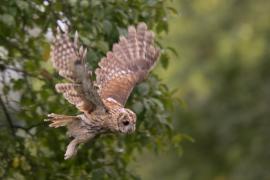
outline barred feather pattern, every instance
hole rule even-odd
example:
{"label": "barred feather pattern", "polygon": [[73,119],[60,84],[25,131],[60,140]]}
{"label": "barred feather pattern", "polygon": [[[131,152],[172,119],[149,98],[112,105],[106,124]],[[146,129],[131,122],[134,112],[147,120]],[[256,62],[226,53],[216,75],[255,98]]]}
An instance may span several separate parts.
{"label": "barred feather pattern", "polygon": [[78,44],[78,35],[79,34],[75,33],[74,41],[72,42],[68,35],[66,30],[63,34],[59,28],[57,30],[57,34],[52,46],[51,57],[53,64],[54,68],[58,70],[60,76],[64,77],[72,83],[60,83],[56,84],[55,89],[56,87],[57,92],[62,93],[65,98],[70,103],[76,106],[80,111],[89,113],[94,110],[94,105],[86,99],[84,93],[83,89],[82,84],[78,83],[78,80],[75,73],[75,62],[78,63],[84,64],[84,59],[86,55],[86,50],[81,46],[79,49]]}
{"label": "barred feather pattern", "polygon": [[159,49],[153,46],[154,40],[154,33],[147,30],[147,27],[145,23],[139,23],[137,27],[131,26],[128,29],[128,33],[127,37],[121,37],[118,43],[114,44],[112,52],[108,52],[105,58],[102,59],[99,64],[99,68],[96,69],[96,84],[99,89],[99,93],[102,99],[106,99],[110,97],[114,99],[124,106],[129,96],[135,85],[143,80],[147,75],[155,63],[158,58],[159,54]]}
{"label": "barred feather pattern", "polygon": [[71,41],[66,30],[63,34],[59,28],[58,27],[56,37],[51,48],[51,58],[54,68],[55,68],[59,71],[59,75],[71,81],[75,81],[76,79],[74,72],[74,65],[75,61],[79,60],[79,62],[82,58],[82,53],[80,54],[78,50],[78,44],[74,42]]}

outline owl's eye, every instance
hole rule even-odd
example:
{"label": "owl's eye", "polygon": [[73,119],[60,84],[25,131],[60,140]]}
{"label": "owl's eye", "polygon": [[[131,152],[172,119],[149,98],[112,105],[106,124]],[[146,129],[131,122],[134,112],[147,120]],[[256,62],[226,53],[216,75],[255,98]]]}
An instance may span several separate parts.
{"label": "owl's eye", "polygon": [[129,125],[129,121],[123,121],[123,125],[125,126]]}

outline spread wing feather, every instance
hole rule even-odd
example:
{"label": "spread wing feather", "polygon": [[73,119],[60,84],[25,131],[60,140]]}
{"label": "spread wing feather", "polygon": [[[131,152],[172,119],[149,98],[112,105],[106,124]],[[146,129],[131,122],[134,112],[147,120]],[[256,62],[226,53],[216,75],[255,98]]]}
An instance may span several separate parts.
{"label": "spread wing feather", "polygon": [[128,29],[128,37],[121,37],[118,43],[113,45],[113,49],[112,52],[108,52],[105,58],[102,59],[99,63],[99,68],[96,69],[96,82],[95,82],[99,89],[99,93],[102,99],[106,99],[110,97],[114,99],[124,106],[129,96],[135,85],[143,80],[147,75],[154,64],[158,58],[159,54],[159,50],[153,46],[154,42],[154,33],[147,30],[147,27],[145,23],[140,23],[137,27],[131,26]]}
{"label": "spread wing feather", "polygon": [[[83,49],[83,47],[78,48],[78,33],[75,34],[74,42],[72,42],[68,35],[66,30],[63,34],[59,28],[57,30],[57,34],[52,46],[51,57],[52,62],[55,69],[58,70],[60,76],[65,78],[71,82],[69,83],[60,83],[56,84],[56,88],[57,92],[62,93],[65,98],[72,104],[76,106],[80,111],[90,113],[98,106],[102,105],[101,100],[89,77],[85,77],[85,75],[81,72],[88,74],[84,61],[86,53],[86,49]],[[92,96],[96,95],[97,97],[90,99],[86,96]],[[84,78],[88,78],[86,84]]]}

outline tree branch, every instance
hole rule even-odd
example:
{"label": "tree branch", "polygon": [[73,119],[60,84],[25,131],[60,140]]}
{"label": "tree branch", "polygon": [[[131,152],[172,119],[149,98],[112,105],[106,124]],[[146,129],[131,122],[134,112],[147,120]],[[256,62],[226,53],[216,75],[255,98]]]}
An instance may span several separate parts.
{"label": "tree branch", "polygon": [[11,133],[14,137],[15,136],[15,132],[14,127],[11,116],[10,115],[8,112],[8,111],[0,95],[0,105],[1,105],[5,116],[7,121],[10,128]]}

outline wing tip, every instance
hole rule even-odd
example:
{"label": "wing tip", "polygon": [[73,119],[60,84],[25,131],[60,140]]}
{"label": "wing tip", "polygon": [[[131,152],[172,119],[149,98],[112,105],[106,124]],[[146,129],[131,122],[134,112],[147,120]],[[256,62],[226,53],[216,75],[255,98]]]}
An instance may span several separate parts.
{"label": "wing tip", "polygon": [[147,26],[145,22],[139,22],[137,26],[137,30],[147,30]]}
{"label": "wing tip", "polygon": [[133,26],[129,26],[128,29],[128,34],[132,34],[136,33],[136,28],[132,25]]}

